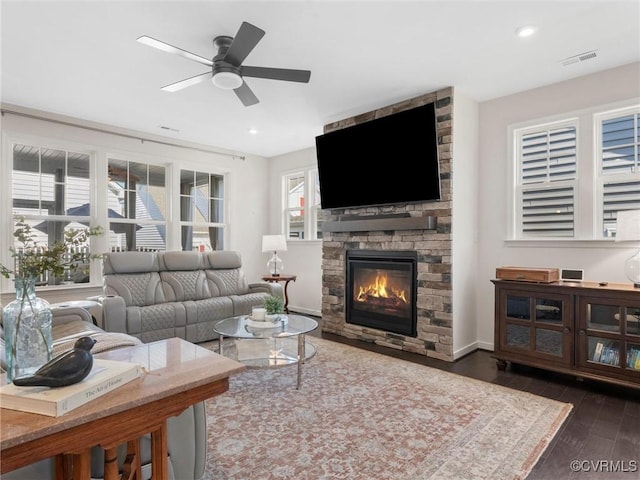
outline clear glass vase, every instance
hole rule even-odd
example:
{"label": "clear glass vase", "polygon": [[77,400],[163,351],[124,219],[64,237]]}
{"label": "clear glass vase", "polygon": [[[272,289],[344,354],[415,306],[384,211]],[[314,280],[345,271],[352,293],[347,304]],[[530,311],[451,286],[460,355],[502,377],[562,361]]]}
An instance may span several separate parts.
{"label": "clear glass vase", "polygon": [[35,279],[14,279],[17,298],[3,308],[2,315],[5,338],[5,345],[7,368],[7,383],[11,383],[14,378],[32,374],[51,359],[52,351],[52,314],[49,303],[43,299],[36,297],[35,290]]}

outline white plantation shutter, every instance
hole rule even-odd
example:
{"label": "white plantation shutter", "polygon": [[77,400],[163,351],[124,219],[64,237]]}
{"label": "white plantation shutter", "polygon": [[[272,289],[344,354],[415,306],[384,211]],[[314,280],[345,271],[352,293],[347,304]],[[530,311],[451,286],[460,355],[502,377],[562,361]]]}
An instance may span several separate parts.
{"label": "white plantation shutter", "polygon": [[575,124],[564,124],[550,128],[529,129],[518,132],[519,177],[518,182],[520,231],[523,238],[540,237],[574,237],[574,210],[576,185],[577,129]]}
{"label": "white plantation shutter", "polygon": [[640,113],[619,115],[605,115],[600,124],[599,152],[600,160],[599,180],[602,194],[601,201],[602,230],[604,238],[615,236],[617,212],[623,210],[640,209]]}

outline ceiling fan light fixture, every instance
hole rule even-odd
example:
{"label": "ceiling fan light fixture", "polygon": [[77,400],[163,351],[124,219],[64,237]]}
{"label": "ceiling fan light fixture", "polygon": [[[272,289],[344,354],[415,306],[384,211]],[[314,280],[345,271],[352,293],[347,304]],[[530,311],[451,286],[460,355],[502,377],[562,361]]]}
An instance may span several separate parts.
{"label": "ceiling fan light fixture", "polygon": [[216,87],[227,90],[232,90],[240,87],[243,83],[242,77],[236,73],[223,71],[224,72],[219,72],[213,75],[212,80],[213,83]]}

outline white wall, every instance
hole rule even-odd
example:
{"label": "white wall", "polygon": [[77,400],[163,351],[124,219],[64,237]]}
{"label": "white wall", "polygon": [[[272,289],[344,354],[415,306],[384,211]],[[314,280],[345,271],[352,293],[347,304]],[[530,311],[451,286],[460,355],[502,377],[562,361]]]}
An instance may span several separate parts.
{"label": "white wall", "polygon": [[[10,114],[2,116],[2,159],[0,181],[0,261],[7,266],[11,259],[8,247],[13,229],[10,217],[11,193],[11,147],[9,140],[16,138],[26,141],[42,138],[68,145],[84,146],[94,152],[96,156],[105,156],[109,154],[119,154],[128,159],[146,161],[176,166],[176,168],[212,169],[229,174],[226,186],[230,198],[228,208],[228,233],[226,237],[226,249],[240,251],[243,259],[243,267],[249,281],[257,281],[265,272],[265,261],[261,249],[261,238],[268,228],[268,210],[265,201],[270,187],[267,181],[268,159],[234,152],[245,159],[151,142],[142,142],[136,139]],[[101,286],[88,286],[53,291],[39,290],[39,295],[53,302],[80,299],[100,293]],[[28,111],[33,113],[97,128],[105,128],[135,136],[136,132],[129,131],[40,112]],[[4,281],[2,304],[12,300],[13,291],[11,282]],[[175,240],[172,249],[179,249],[179,225],[172,225],[170,234]],[[138,133],[142,137],[155,139],[166,142],[177,142],[171,139]],[[224,150],[204,146],[185,143],[185,145],[213,150]]]}
{"label": "white wall", "polygon": [[510,265],[540,267],[581,268],[585,270],[585,279],[597,281],[628,282],[623,272],[623,263],[633,252],[632,248],[613,244],[605,245],[601,242],[570,242],[562,246],[557,243],[552,247],[530,243],[505,242],[507,231],[508,180],[507,173],[512,157],[508,151],[507,130],[511,124],[614,103],[636,98],[640,102],[640,63],[629,65],[481,103],[479,119],[480,131],[480,155],[478,209],[478,226],[479,238],[478,251],[479,267],[477,319],[479,344],[492,348],[494,331],[494,289],[490,280],[495,278],[495,267]]}
{"label": "white wall", "polygon": [[[321,316],[322,290],[322,272],[321,268],[322,252],[322,240],[302,240],[288,239],[288,251],[277,254],[283,259],[285,273],[297,274],[297,281],[289,283],[289,309],[298,312]],[[305,169],[314,168],[317,164],[315,147],[302,150],[271,158],[269,162],[269,183],[270,187],[269,200],[269,233],[276,234],[283,231],[283,220],[282,213],[284,206],[282,197],[281,176]],[[263,253],[264,267],[265,271],[269,255]]]}
{"label": "white wall", "polygon": [[476,312],[478,268],[477,242],[478,222],[477,198],[478,192],[478,120],[479,108],[478,103],[457,89],[454,89],[453,102],[453,121],[452,184],[453,188],[452,207],[452,289],[453,347],[454,358],[458,358],[478,348],[477,337]]}

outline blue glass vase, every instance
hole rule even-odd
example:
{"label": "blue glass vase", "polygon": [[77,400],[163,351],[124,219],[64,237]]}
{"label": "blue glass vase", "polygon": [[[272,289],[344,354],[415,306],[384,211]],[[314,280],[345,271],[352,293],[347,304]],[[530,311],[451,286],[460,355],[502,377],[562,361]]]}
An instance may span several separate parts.
{"label": "blue glass vase", "polygon": [[5,346],[7,369],[7,383],[11,383],[14,378],[32,374],[39,368],[50,360],[52,355],[52,314],[49,303],[43,299],[36,297],[35,290],[35,278],[21,279],[16,278],[14,282],[16,291],[16,298],[2,309],[2,315],[5,338]]}

